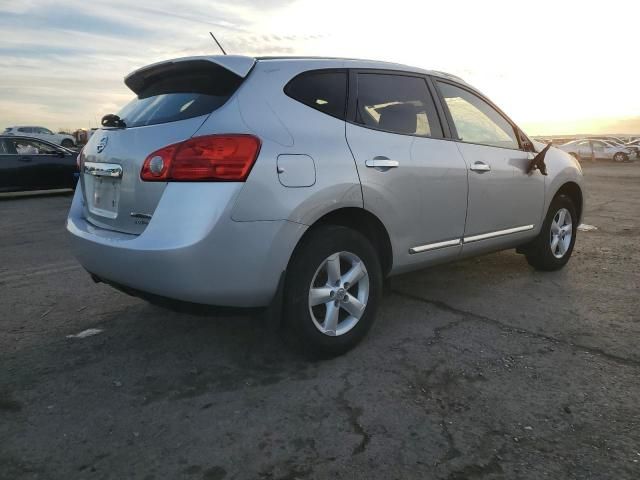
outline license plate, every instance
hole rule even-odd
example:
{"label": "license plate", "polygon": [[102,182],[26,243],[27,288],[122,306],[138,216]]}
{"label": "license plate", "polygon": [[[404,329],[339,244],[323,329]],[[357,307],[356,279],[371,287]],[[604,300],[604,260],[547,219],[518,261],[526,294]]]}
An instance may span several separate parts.
{"label": "license plate", "polygon": [[85,178],[87,180],[87,197],[89,205],[89,211],[94,214],[109,218],[116,219],[118,212],[118,207],[120,191],[120,179],[116,178],[103,177],[86,175]]}

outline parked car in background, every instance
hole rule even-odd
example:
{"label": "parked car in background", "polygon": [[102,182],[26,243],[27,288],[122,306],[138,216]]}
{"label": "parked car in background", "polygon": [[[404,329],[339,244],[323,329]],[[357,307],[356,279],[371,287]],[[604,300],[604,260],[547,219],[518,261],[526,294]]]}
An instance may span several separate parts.
{"label": "parked car in background", "polygon": [[78,153],[60,146],[44,141],[30,137],[14,135],[0,135],[0,192],[8,192],[28,190],[41,190],[67,188],[74,188],[78,178],[77,157]]}
{"label": "parked car in background", "polygon": [[611,160],[619,162],[629,161],[636,153],[623,145],[616,145],[606,141],[600,140],[581,139],[572,141],[558,146],[558,148],[570,154],[580,160],[587,160],[594,158],[597,160]]}
{"label": "parked car in background", "polygon": [[5,129],[2,135],[23,135],[44,140],[48,142],[60,145],[66,148],[73,148],[76,144],[75,138],[71,135],[59,133],[55,133],[45,127],[35,126],[13,126]]}
{"label": "parked car in background", "polygon": [[624,145],[628,148],[632,150],[636,153],[636,158],[640,158],[640,140],[633,140]]}
{"label": "parked car in background", "polygon": [[66,221],[74,253],[93,278],[154,302],[165,300],[237,307],[284,307],[284,325],[300,348],[325,355],[344,353],[364,337],[374,320],[384,277],[493,251],[516,248],[536,270],[558,270],[570,259],[582,213],[582,171],[576,159],[551,146],[540,169],[532,169],[532,160],[540,161],[539,148],[490,100],[458,77],[392,63],[348,59],[256,58],[230,55],[176,59],[141,68],[124,79],[136,97],[116,115],[104,116],[103,127],[92,136],[80,157],[82,175]]}

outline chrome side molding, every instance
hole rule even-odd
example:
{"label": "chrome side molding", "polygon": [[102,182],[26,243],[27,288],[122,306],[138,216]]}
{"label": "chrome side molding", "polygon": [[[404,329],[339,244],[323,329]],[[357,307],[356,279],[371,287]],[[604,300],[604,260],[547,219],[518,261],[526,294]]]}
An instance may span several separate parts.
{"label": "chrome side molding", "polygon": [[534,225],[526,225],[503,230],[496,231],[478,235],[468,237],[464,237],[463,243],[469,243],[473,242],[492,238],[531,230],[534,228]]}
{"label": "chrome side molding", "polygon": [[457,246],[463,244],[489,239],[506,235],[528,231],[533,229],[535,225],[526,225],[503,230],[496,231],[478,235],[434,243],[413,247],[409,249],[409,254],[414,254],[447,247]]}
{"label": "chrome side molding", "polygon": [[441,248],[453,246],[457,246],[461,244],[461,239],[451,240],[445,241],[429,244],[413,247],[408,250],[410,254],[420,253],[426,251],[433,250]]}
{"label": "chrome side molding", "polygon": [[84,162],[83,167],[83,172],[90,175],[97,176],[101,176],[115,178],[122,178],[123,172],[121,165],[117,164],[110,163]]}

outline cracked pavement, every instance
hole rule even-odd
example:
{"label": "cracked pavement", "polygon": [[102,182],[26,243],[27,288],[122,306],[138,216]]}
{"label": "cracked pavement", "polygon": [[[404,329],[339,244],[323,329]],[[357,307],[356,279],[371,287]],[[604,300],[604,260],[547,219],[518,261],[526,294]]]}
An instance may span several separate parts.
{"label": "cracked pavement", "polygon": [[[206,317],[170,312],[92,282],[72,258],[63,224],[71,197],[65,194],[0,200],[0,479],[325,479],[635,479],[640,478],[640,297],[639,293],[640,165],[586,164],[585,173],[589,187],[585,220],[599,230],[579,233],[574,256],[565,270],[552,273],[535,272],[512,250],[442,266],[394,278],[368,338],[350,354],[329,361],[311,362],[291,351],[258,319],[246,316]],[[84,338],[66,338],[91,327],[103,332]]]}

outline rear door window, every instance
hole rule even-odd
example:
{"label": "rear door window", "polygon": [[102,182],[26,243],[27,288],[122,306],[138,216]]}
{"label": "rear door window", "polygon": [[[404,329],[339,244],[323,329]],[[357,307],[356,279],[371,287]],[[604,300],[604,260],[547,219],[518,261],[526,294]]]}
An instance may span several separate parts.
{"label": "rear door window", "polygon": [[442,137],[442,133],[433,101],[424,78],[420,77],[391,74],[375,73],[357,73],[357,97],[355,122],[364,126],[389,132],[409,135]]}
{"label": "rear door window", "polygon": [[137,93],[137,97],[124,107],[118,114],[128,127],[144,126],[177,121],[209,114],[224,105],[241,84],[243,79],[226,69],[210,62],[187,62],[183,65],[178,65],[168,70],[160,70],[145,77],[135,79],[130,86]]}
{"label": "rear door window", "polygon": [[331,70],[316,70],[302,73],[290,81],[285,87],[284,92],[290,97],[316,110],[340,119],[344,119],[346,110],[347,82],[347,72],[343,70],[339,71]]}

